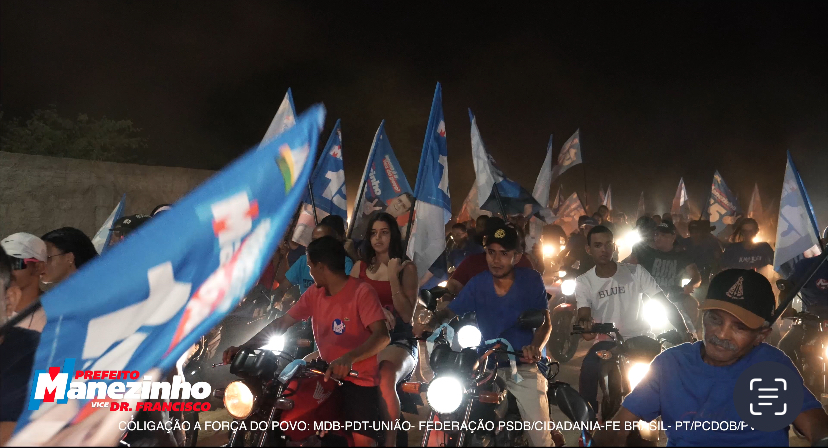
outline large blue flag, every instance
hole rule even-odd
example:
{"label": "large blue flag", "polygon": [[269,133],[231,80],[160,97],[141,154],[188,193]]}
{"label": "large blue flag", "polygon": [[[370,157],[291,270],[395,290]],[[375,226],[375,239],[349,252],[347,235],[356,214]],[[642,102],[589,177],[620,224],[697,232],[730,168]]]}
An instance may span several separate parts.
{"label": "large blue flag", "polygon": [[313,204],[316,208],[316,216],[319,220],[331,214],[340,216],[347,221],[347,205],[343,158],[342,157],[342,142],[340,124],[338,119],[333,130],[312,174],[310,184],[313,190],[313,202],[311,202],[309,190],[303,199],[303,209],[293,234],[293,241],[305,246],[310,243],[312,230],[315,225]]}
{"label": "large blue flag", "polygon": [[781,194],[774,261],[774,269],[786,276],[790,275],[796,262],[806,257],[812,257],[820,254],[819,231],[811,203],[801,179],[792,159],[790,152],[788,152],[786,169]]}
{"label": "large blue flag", "polygon": [[122,217],[125,203],[126,194],[123,194],[119,202],[92,239],[92,242],[97,252],[101,254],[108,248],[111,236],[111,230],[113,223]]}
{"label": "large blue flag", "polygon": [[408,256],[415,262],[421,280],[431,266],[445,250],[445,225],[451,218],[451,207],[448,175],[446,133],[442,104],[441,86],[438,82],[435,92],[428,123],[415,186],[415,216],[407,251]]}
{"label": "large blue flag", "polygon": [[469,114],[471,122],[471,137],[472,153],[478,191],[478,200],[481,208],[495,213],[505,213],[509,215],[520,214],[526,214],[527,208],[531,208],[530,215],[540,212],[542,207],[527,190],[514,181],[506,177],[484,146],[475,117],[469,109]]}
{"label": "large blue flag", "polygon": [[[33,378],[35,385],[55,378],[64,391],[76,371],[134,371],[138,377],[155,368],[163,372],[173,367],[177,359],[202,335],[219,323],[256,281],[275,250],[303,194],[311,172],[319,133],[324,121],[325,109],[319,104],[303,114],[292,128],[235,161],[177,203],[171,210],[155,217],[121,243],[93,261],[49,292],[41,300],[48,319],[36,355]],[[41,399],[35,398],[35,388],[30,387],[30,400],[18,423],[17,440],[40,445],[68,424],[79,424],[91,410],[90,400],[70,398],[56,388],[47,396],[40,390]]]}
{"label": "large blue flag", "polygon": [[375,136],[358,191],[359,196],[353,210],[349,233],[355,240],[362,240],[366,234],[368,220],[373,213],[386,212],[395,217],[404,236],[407,230],[411,209],[414,205],[414,199],[413,192],[396,158],[385,131],[383,121],[380,125]]}
{"label": "large blue flag", "polygon": [[711,192],[705,212],[703,217],[707,217],[715,228],[714,235],[720,235],[728,224],[732,224],[736,214],[740,209],[739,204],[737,199],[726,185],[721,175],[716,170],[712,183]]}

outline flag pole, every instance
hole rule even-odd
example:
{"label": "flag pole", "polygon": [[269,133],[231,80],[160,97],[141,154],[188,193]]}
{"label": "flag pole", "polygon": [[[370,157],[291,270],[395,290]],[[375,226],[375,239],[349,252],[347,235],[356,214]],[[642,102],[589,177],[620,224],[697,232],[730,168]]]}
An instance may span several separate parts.
{"label": "flag pole", "polygon": [[315,205],[315,201],[312,184],[310,180],[308,182],[308,187],[310,199],[313,211],[314,221],[315,225],[318,225],[319,223],[317,214],[317,210]]}
{"label": "flag pole", "polygon": [[493,189],[501,211],[504,221],[507,217],[507,214],[500,195],[499,190],[497,186],[497,182],[496,181],[493,185]]}
{"label": "flag pole", "polygon": [[407,253],[408,247],[408,243],[410,238],[410,234],[413,223],[413,219],[417,200],[416,198],[412,198],[412,203],[408,218],[406,234],[404,245],[405,249]]}

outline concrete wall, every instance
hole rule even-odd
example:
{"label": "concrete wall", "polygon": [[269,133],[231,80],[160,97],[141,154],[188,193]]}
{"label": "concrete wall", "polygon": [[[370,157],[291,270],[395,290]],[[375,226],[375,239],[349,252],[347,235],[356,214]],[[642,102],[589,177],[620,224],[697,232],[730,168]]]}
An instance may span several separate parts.
{"label": "concrete wall", "polygon": [[19,231],[25,231],[39,236],[51,230],[65,226],[76,227],[92,237],[117,204],[122,194],[126,194],[125,214],[150,213],[157,204],[173,203],[212,175],[213,171],[105,162],[0,152],[0,238]]}

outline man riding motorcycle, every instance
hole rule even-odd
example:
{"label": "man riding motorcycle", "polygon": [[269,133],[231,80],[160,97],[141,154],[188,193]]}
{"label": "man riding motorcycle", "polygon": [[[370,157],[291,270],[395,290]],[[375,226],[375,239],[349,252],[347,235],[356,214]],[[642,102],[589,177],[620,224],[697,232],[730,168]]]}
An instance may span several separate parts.
{"label": "man riding motorcycle", "polygon": [[[596,433],[594,441],[597,446],[620,446],[625,441],[632,422],[647,421],[662,418],[670,446],[789,446],[788,426],[774,431],[763,430],[746,425],[732,425],[726,430],[702,430],[715,423],[742,422],[734,395],[738,379],[753,365],[770,362],[795,372],[795,367],[784,353],[764,342],[771,331],[775,301],[770,283],[762,275],[750,270],[732,269],[721,272],[711,281],[706,300],[703,304],[703,341],[675,346],[659,354],[650,365],[649,371],[625,399],[622,408],[611,420],[620,424],[619,428]],[[801,377],[797,374],[798,381],[785,383],[785,390],[803,389],[802,407],[793,410],[796,416],[792,424],[812,443],[825,443],[828,436],[828,416],[804,385]]]}
{"label": "man riding motorcycle", "polygon": [[[653,277],[641,266],[612,262],[612,255],[615,248],[612,231],[603,226],[597,226],[590,231],[587,237],[587,250],[595,262],[596,266],[577,278],[576,295],[579,323],[587,332],[592,328],[593,317],[599,322],[615,324],[624,339],[646,335],[650,332],[650,325],[643,314],[644,300],[643,295],[660,302],[667,312],[670,323],[681,333],[685,334],[685,340],[691,340],[692,337],[678,309],[666,298]],[[581,368],[579,382],[579,392],[596,410],[599,374],[602,360],[596,352],[613,348],[617,343],[610,340],[602,340],[593,345],[585,357]],[[585,334],[583,339],[590,340],[595,338],[594,334],[589,335]]]}
{"label": "man riding motorcycle", "polygon": [[[307,263],[315,283],[286,314],[274,321],[240,347],[230,347],[223,354],[224,363],[230,363],[241,348],[257,349],[265,345],[272,336],[282,334],[298,321],[313,317],[312,328],[321,358],[330,364],[325,374],[326,381],[330,378],[343,380],[343,385],[334,390],[338,403],[337,410],[341,421],[355,421],[380,422],[377,355],[390,341],[385,315],[375,292],[371,287],[358,279],[349,277],[345,272],[346,252],[341,242],[329,235],[310,242],[307,251]],[[376,435],[370,426],[352,433],[356,446],[374,446]],[[352,369],[358,373],[357,377],[348,376]]]}
{"label": "man riding motorcycle", "polygon": [[[469,281],[447,308],[434,314],[432,322],[446,321],[454,316],[475,312],[478,326],[484,341],[495,339],[501,335],[515,350],[522,351],[523,357],[517,367],[517,376],[505,365],[497,373],[506,380],[507,389],[516,398],[523,420],[528,422],[549,421],[549,405],[546,394],[548,383],[546,379],[539,371],[535,363],[541,359],[543,349],[551,331],[551,326],[546,293],[541,276],[532,269],[515,267],[522,256],[517,230],[509,226],[502,225],[488,230],[485,240],[486,259],[490,270],[477,275]],[[512,325],[523,312],[532,309],[545,310],[545,322],[534,332]],[[533,430],[528,433],[534,446],[551,446],[552,438],[549,431]]]}

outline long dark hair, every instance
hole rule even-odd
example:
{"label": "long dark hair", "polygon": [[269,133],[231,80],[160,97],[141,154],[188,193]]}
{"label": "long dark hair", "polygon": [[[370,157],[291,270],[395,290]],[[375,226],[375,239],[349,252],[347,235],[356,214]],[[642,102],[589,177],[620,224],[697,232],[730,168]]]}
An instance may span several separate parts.
{"label": "long dark hair", "polygon": [[73,253],[75,266],[79,269],[86,263],[97,256],[99,256],[91,240],[81,231],[75,228],[69,227],[65,227],[48,232],[40,238],[44,241],[52,244],[64,253]]}
{"label": "long dark hair", "polygon": [[360,256],[363,262],[370,266],[376,256],[376,252],[372,246],[371,241],[371,233],[374,225],[377,221],[381,221],[387,224],[390,230],[389,254],[389,258],[399,258],[402,260],[407,260],[399,226],[395,218],[389,214],[383,212],[375,215],[369,220],[362,244],[362,250],[360,250]]}
{"label": "long dark hair", "polygon": [[733,242],[745,241],[742,235],[742,230],[745,224],[753,224],[756,228],[758,232],[759,226],[757,221],[753,218],[741,217],[734,225],[733,232],[730,238],[730,241]]}

